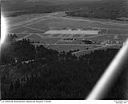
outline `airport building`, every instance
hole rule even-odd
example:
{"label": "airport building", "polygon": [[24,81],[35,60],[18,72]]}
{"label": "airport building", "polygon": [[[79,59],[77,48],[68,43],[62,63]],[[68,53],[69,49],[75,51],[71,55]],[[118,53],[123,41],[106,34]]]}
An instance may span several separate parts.
{"label": "airport building", "polygon": [[89,35],[98,34],[99,34],[100,31],[98,30],[83,30],[79,29],[75,30],[67,29],[69,30],[49,30],[44,33],[45,34],[52,34],[50,35],[59,34],[89,34],[87,35],[91,34]]}

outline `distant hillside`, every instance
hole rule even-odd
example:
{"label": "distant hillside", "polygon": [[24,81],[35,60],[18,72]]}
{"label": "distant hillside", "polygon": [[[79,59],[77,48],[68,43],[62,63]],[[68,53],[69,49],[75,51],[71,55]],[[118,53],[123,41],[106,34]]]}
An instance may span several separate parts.
{"label": "distant hillside", "polygon": [[[25,14],[38,13],[49,13],[58,11],[73,10],[77,9],[82,6],[84,6],[86,5],[83,5],[83,0],[77,1],[79,0],[72,1],[74,0],[53,0],[55,1],[47,0],[21,0],[23,1],[19,0],[2,0],[2,10],[4,11],[8,11],[8,12],[12,14],[10,15],[9,13],[9,16],[16,16]],[[84,4],[86,4],[88,4],[86,3],[91,1],[86,0],[85,2],[84,0]],[[92,1],[94,0],[90,0]]]}
{"label": "distant hillside", "polygon": [[93,3],[93,2],[89,5],[84,6],[86,7],[82,7],[79,9],[67,12],[68,15],[71,16],[85,17],[98,18],[113,19],[115,19],[123,17],[128,17],[128,1],[126,0],[105,0],[107,1],[103,0],[105,1],[102,1],[98,2],[100,1]]}
{"label": "distant hillside", "polygon": [[69,11],[66,13],[70,16],[87,17],[95,18],[116,19],[122,17],[128,17],[128,1],[126,0],[2,0],[2,9],[5,11],[14,11],[12,16],[23,15],[23,14],[38,13],[49,13],[59,11]]}
{"label": "distant hillside", "polygon": [[5,1],[3,0],[1,4],[2,4],[2,9],[5,11],[16,11],[21,10],[19,11],[24,11],[28,9],[31,10],[29,9],[36,8],[38,5],[40,7],[41,5],[44,9],[44,7],[48,7],[48,6],[52,5],[52,4],[46,1],[40,2],[27,2],[27,0],[7,0]]}
{"label": "distant hillside", "polygon": [[76,5],[78,2],[78,5],[84,2],[86,2],[90,1],[88,2],[92,1],[90,2],[95,1],[100,1],[98,0],[3,0],[1,1],[3,9],[7,11],[18,10],[22,10],[34,8],[33,9],[35,8],[35,10],[38,5],[38,8],[36,9],[43,7],[41,8],[51,6],[55,6],[58,5],[56,6],[62,5],[60,6],[65,6],[66,9],[67,7],[67,5],[71,3],[72,4],[74,5],[71,5],[68,7],[72,6],[71,7]]}

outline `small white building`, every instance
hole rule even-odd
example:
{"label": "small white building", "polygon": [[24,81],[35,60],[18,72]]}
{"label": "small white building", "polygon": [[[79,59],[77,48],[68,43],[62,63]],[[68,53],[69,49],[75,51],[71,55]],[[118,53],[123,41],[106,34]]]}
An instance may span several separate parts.
{"label": "small white building", "polygon": [[99,34],[99,30],[83,30],[79,29],[75,30],[67,29],[69,30],[49,30],[44,33],[45,34],[52,34],[50,35],[57,34],[89,34],[87,35],[91,34],[89,35],[98,34]]}

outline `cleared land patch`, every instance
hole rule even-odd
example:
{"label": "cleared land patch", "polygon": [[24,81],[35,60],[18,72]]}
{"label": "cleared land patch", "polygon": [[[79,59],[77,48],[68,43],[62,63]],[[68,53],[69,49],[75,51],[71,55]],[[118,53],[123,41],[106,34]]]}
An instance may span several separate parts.
{"label": "cleared land patch", "polygon": [[[83,19],[67,17],[52,15],[49,14],[46,16],[39,17],[39,21],[37,18],[33,19],[33,21],[29,22],[24,26],[20,26],[20,25],[10,31],[11,33],[23,33],[23,37],[25,37],[25,33],[27,36],[26,38],[31,40],[32,42],[34,41],[36,45],[40,45],[41,44],[46,46],[47,47],[58,50],[59,51],[82,50],[80,51],[85,50],[85,51],[90,49],[90,50],[98,47],[99,48],[108,44],[122,44],[128,36],[128,35],[125,34],[128,34],[128,24],[123,24],[111,22],[102,21],[98,21],[93,19],[92,21],[88,19]],[[64,31],[64,33],[59,32],[61,33],[52,34],[46,32],[53,30],[58,30],[56,31],[67,30],[73,31],[80,30],[82,31],[87,30],[92,30],[101,31],[97,33],[99,34],[90,34],[84,33],[84,34],[80,32],[81,33],[69,33]],[[87,44],[86,40],[88,41],[92,41],[92,44]],[[22,39],[22,35],[21,34],[17,37]]]}
{"label": "cleared land patch", "polygon": [[123,25],[119,26],[121,25],[107,24],[102,24],[102,21],[101,23],[88,21],[77,21],[70,19],[69,20],[67,19],[57,17],[55,18],[50,17],[52,18],[48,18],[44,20],[43,19],[36,22],[30,23],[32,24],[27,24],[27,27],[21,27],[17,29],[12,30],[9,32],[16,33],[22,33],[24,31],[28,33],[38,33],[45,32],[49,30],[56,30],[54,29],[58,30],[71,29],[77,30],[75,29],[84,29],[82,30],[93,29],[91,30],[97,29],[103,31],[102,34],[124,34],[128,33],[128,25]]}
{"label": "cleared land patch", "polygon": [[40,30],[40,32],[38,29],[34,29],[25,27],[21,27],[13,30],[8,31],[11,33],[41,33],[44,32]]}
{"label": "cleared land patch", "polygon": [[70,19],[66,19],[62,17],[63,18],[55,17],[57,18],[52,18],[47,20],[43,20],[39,22],[35,23],[29,26],[32,27],[43,29],[43,27],[46,27],[44,26],[49,27],[55,27],[59,29],[66,28],[80,28],[82,29],[91,28],[95,27],[93,28],[99,28],[103,29],[101,28],[116,29],[128,29],[128,25],[123,25],[119,26],[121,25],[109,24],[102,24],[102,22],[98,23],[100,22],[83,21],[79,21],[75,20],[77,21]]}

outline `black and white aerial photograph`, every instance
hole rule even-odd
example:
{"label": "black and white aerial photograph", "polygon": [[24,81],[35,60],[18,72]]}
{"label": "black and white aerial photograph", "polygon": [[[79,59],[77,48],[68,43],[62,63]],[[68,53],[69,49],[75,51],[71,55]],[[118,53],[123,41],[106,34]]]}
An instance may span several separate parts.
{"label": "black and white aerial photograph", "polygon": [[3,100],[128,100],[128,0],[1,0],[1,25],[0,48],[0,99]]}

